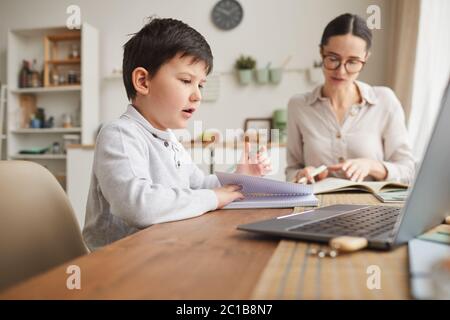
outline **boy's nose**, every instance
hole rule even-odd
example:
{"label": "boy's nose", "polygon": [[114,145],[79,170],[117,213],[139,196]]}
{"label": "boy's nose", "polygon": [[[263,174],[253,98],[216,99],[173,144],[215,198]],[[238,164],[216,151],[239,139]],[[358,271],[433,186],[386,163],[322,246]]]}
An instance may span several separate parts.
{"label": "boy's nose", "polygon": [[202,96],[200,88],[198,88],[195,90],[196,91],[192,93],[191,98],[192,101],[201,101],[202,97]]}

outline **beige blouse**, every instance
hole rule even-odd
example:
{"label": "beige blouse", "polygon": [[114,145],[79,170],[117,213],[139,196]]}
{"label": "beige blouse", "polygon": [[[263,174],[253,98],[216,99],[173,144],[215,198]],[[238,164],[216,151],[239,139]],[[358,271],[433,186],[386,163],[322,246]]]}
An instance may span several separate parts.
{"label": "beige blouse", "polygon": [[[356,82],[362,97],[362,103],[350,107],[341,126],[337,121],[329,98],[321,96],[321,85],[310,93],[296,95],[290,99],[288,106],[288,135],[286,176],[288,181],[292,180],[299,169],[309,166],[332,165],[349,159],[360,158],[369,158],[382,162],[386,168],[388,173],[386,180],[391,180],[411,183],[414,176],[414,162],[408,137],[403,110],[399,101],[392,90],[386,87],[373,87],[362,82]],[[369,175],[365,180],[374,180]],[[343,176],[335,173],[339,177]]]}

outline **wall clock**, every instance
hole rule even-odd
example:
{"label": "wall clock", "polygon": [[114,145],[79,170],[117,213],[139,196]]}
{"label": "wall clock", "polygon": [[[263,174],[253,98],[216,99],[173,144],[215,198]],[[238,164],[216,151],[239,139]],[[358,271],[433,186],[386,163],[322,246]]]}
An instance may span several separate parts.
{"label": "wall clock", "polygon": [[239,2],[235,0],[221,0],[213,7],[211,15],[213,23],[221,30],[230,30],[234,28],[239,25],[243,18],[243,9]]}

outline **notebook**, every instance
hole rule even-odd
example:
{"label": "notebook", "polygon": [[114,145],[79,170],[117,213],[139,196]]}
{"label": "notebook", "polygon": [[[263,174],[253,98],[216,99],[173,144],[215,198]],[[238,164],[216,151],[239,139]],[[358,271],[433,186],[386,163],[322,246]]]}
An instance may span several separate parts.
{"label": "notebook", "polygon": [[404,189],[394,189],[396,190],[391,190],[374,194],[377,199],[384,203],[401,203],[405,202],[409,193],[409,191]]}
{"label": "notebook", "polygon": [[266,178],[243,175],[233,173],[215,172],[216,175],[222,185],[234,184],[243,186],[241,191],[245,197],[243,200],[237,200],[224,207],[224,209],[261,208],[290,208],[300,206],[318,206],[318,200],[313,193],[313,189],[311,185],[306,185],[280,181]]}
{"label": "notebook", "polygon": [[355,182],[345,179],[333,178],[331,177],[317,182],[313,184],[313,188],[314,194],[319,194],[336,192],[343,191],[356,190],[368,192],[375,194],[383,192],[391,191],[396,190],[406,190],[409,185],[392,181],[371,181]]}

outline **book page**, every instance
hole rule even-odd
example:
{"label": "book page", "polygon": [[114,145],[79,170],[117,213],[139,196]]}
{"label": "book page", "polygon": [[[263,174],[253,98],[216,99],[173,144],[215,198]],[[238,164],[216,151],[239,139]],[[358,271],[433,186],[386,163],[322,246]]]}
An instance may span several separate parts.
{"label": "book page", "polygon": [[269,195],[308,195],[313,193],[313,187],[309,185],[298,184],[294,183],[281,181],[265,178],[232,173],[216,172],[216,175],[222,185],[234,184],[243,186],[241,192],[245,195],[260,195],[264,196]]}
{"label": "book page", "polygon": [[223,209],[234,209],[267,208],[291,208],[301,206],[318,206],[318,199],[312,194],[309,195],[289,196],[278,196],[256,197],[247,197],[242,200],[237,200],[225,206]]}
{"label": "book page", "polygon": [[327,178],[311,185],[313,186],[314,194],[327,193],[339,191],[350,190],[359,190],[373,193],[377,193],[381,192],[383,188],[392,186],[393,187],[388,189],[396,189],[400,188],[403,189],[407,188],[407,185],[395,182],[389,181],[376,181],[354,182],[349,180],[336,178]]}

